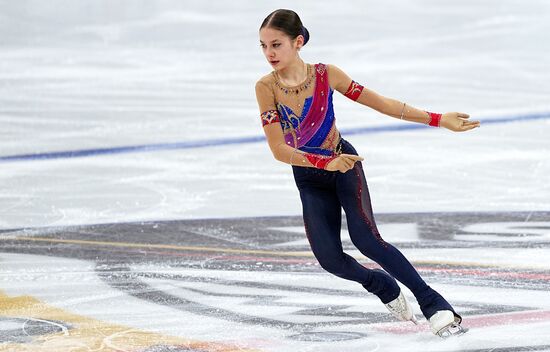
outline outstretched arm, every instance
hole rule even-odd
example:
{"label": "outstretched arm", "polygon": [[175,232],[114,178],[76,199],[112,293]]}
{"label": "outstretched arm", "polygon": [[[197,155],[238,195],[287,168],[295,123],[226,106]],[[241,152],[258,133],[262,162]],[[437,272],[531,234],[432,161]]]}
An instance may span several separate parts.
{"label": "outstretched arm", "polygon": [[469,115],[465,113],[455,112],[450,112],[440,115],[421,110],[392,98],[385,97],[361,85],[354,81],[345,73],[337,67],[333,65],[328,65],[329,79],[329,83],[331,87],[347,97],[391,117],[413,122],[421,123],[444,127],[450,130],[460,132],[469,130],[480,126],[479,121],[468,121]]}

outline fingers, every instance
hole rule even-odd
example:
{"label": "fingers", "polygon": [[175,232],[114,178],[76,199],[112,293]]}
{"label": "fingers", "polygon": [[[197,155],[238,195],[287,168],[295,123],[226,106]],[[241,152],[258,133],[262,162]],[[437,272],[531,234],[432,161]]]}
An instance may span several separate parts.
{"label": "fingers", "polygon": [[479,121],[463,121],[462,125],[458,127],[459,128],[455,131],[462,132],[467,131],[475,128],[480,126],[480,125]]}
{"label": "fingers", "polygon": [[461,126],[462,126],[479,125],[479,121],[462,120],[461,121]]}
{"label": "fingers", "polygon": [[476,125],[471,125],[469,126],[465,126],[463,130],[464,131],[470,130],[480,126]]}
{"label": "fingers", "polygon": [[356,155],[350,154],[341,154],[340,157],[341,161],[343,164],[339,171],[343,173],[344,173],[353,168],[355,163],[355,162],[364,160],[364,158]]}
{"label": "fingers", "polygon": [[473,127],[479,127],[480,123],[479,121],[463,120],[462,121],[462,127],[468,127],[472,126]]}
{"label": "fingers", "polygon": [[480,123],[479,121],[475,121],[469,120],[468,119],[470,116],[468,114],[462,113],[456,113],[458,125],[450,129],[459,132],[467,131],[472,129],[476,127],[479,127]]}
{"label": "fingers", "polygon": [[341,154],[340,156],[348,159],[352,159],[354,161],[362,161],[365,159],[362,157],[357,155],[349,154]]}
{"label": "fingers", "polygon": [[343,158],[346,169],[351,169],[353,166],[355,162],[356,161],[351,160],[347,158]]}
{"label": "fingers", "polygon": [[346,154],[341,154],[342,158],[346,166],[349,169],[353,168],[354,164],[358,161],[362,161],[363,159],[364,158],[360,157],[354,155]]}

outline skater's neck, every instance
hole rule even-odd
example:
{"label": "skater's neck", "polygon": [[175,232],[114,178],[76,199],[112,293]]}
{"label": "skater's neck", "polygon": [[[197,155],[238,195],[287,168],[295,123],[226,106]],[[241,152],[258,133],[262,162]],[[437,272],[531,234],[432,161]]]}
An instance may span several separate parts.
{"label": "skater's neck", "polygon": [[280,70],[276,70],[277,77],[282,84],[286,86],[296,86],[301,84],[307,80],[307,76],[308,72],[306,63],[298,56],[296,59]]}

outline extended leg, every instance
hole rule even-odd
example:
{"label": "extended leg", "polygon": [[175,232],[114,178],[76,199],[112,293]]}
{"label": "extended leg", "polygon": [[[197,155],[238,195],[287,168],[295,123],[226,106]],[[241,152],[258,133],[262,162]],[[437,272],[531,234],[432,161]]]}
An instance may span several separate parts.
{"label": "extended leg", "polygon": [[314,254],[322,267],[329,272],[342,278],[355,281],[362,284],[368,291],[375,294],[385,303],[389,302],[397,297],[399,293],[399,287],[393,278],[381,271],[367,269],[343,251],[340,235],[341,225],[341,205],[335,193],[329,189],[312,187],[300,188],[300,196],[302,201],[304,222],[307,236]]}
{"label": "extended leg", "polygon": [[411,290],[417,299],[423,313],[427,319],[440,310],[449,310],[456,314],[450,304],[438,293],[426,284],[416,270],[398,249],[383,240],[378,231],[373,215],[367,183],[363,171],[361,163],[357,162],[353,169],[341,175],[337,181],[337,190],[340,201],[345,211],[350,236],[355,246],[366,256],[381,265],[385,270]]}

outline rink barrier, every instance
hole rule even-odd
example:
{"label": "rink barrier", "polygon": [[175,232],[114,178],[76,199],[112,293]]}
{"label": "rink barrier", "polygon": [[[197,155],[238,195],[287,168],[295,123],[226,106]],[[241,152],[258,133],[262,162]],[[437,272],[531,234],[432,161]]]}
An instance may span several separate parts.
{"label": "rink barrier", "polygon": [[[147,152],[198,148],[238,144],[256,143],[265,141],[265,136],[252,136],[248,137],[224,138],[184,142],[164,143],[102,148],[85,149],[77,150],[14,155],[10,156],[0,156],[0,163],[23,161],[28,161],[75,158],[116,154]],[[400,124],[393,125],[339,129],[343,136],[363,134],[372,134],[388,132],[395,132],[431,128],[431,127],[421,124]],[[479,119],[482,125],[537,120],[550,118],[550,112],[544,113],[537,113],[514,116],[510,117]]]}

